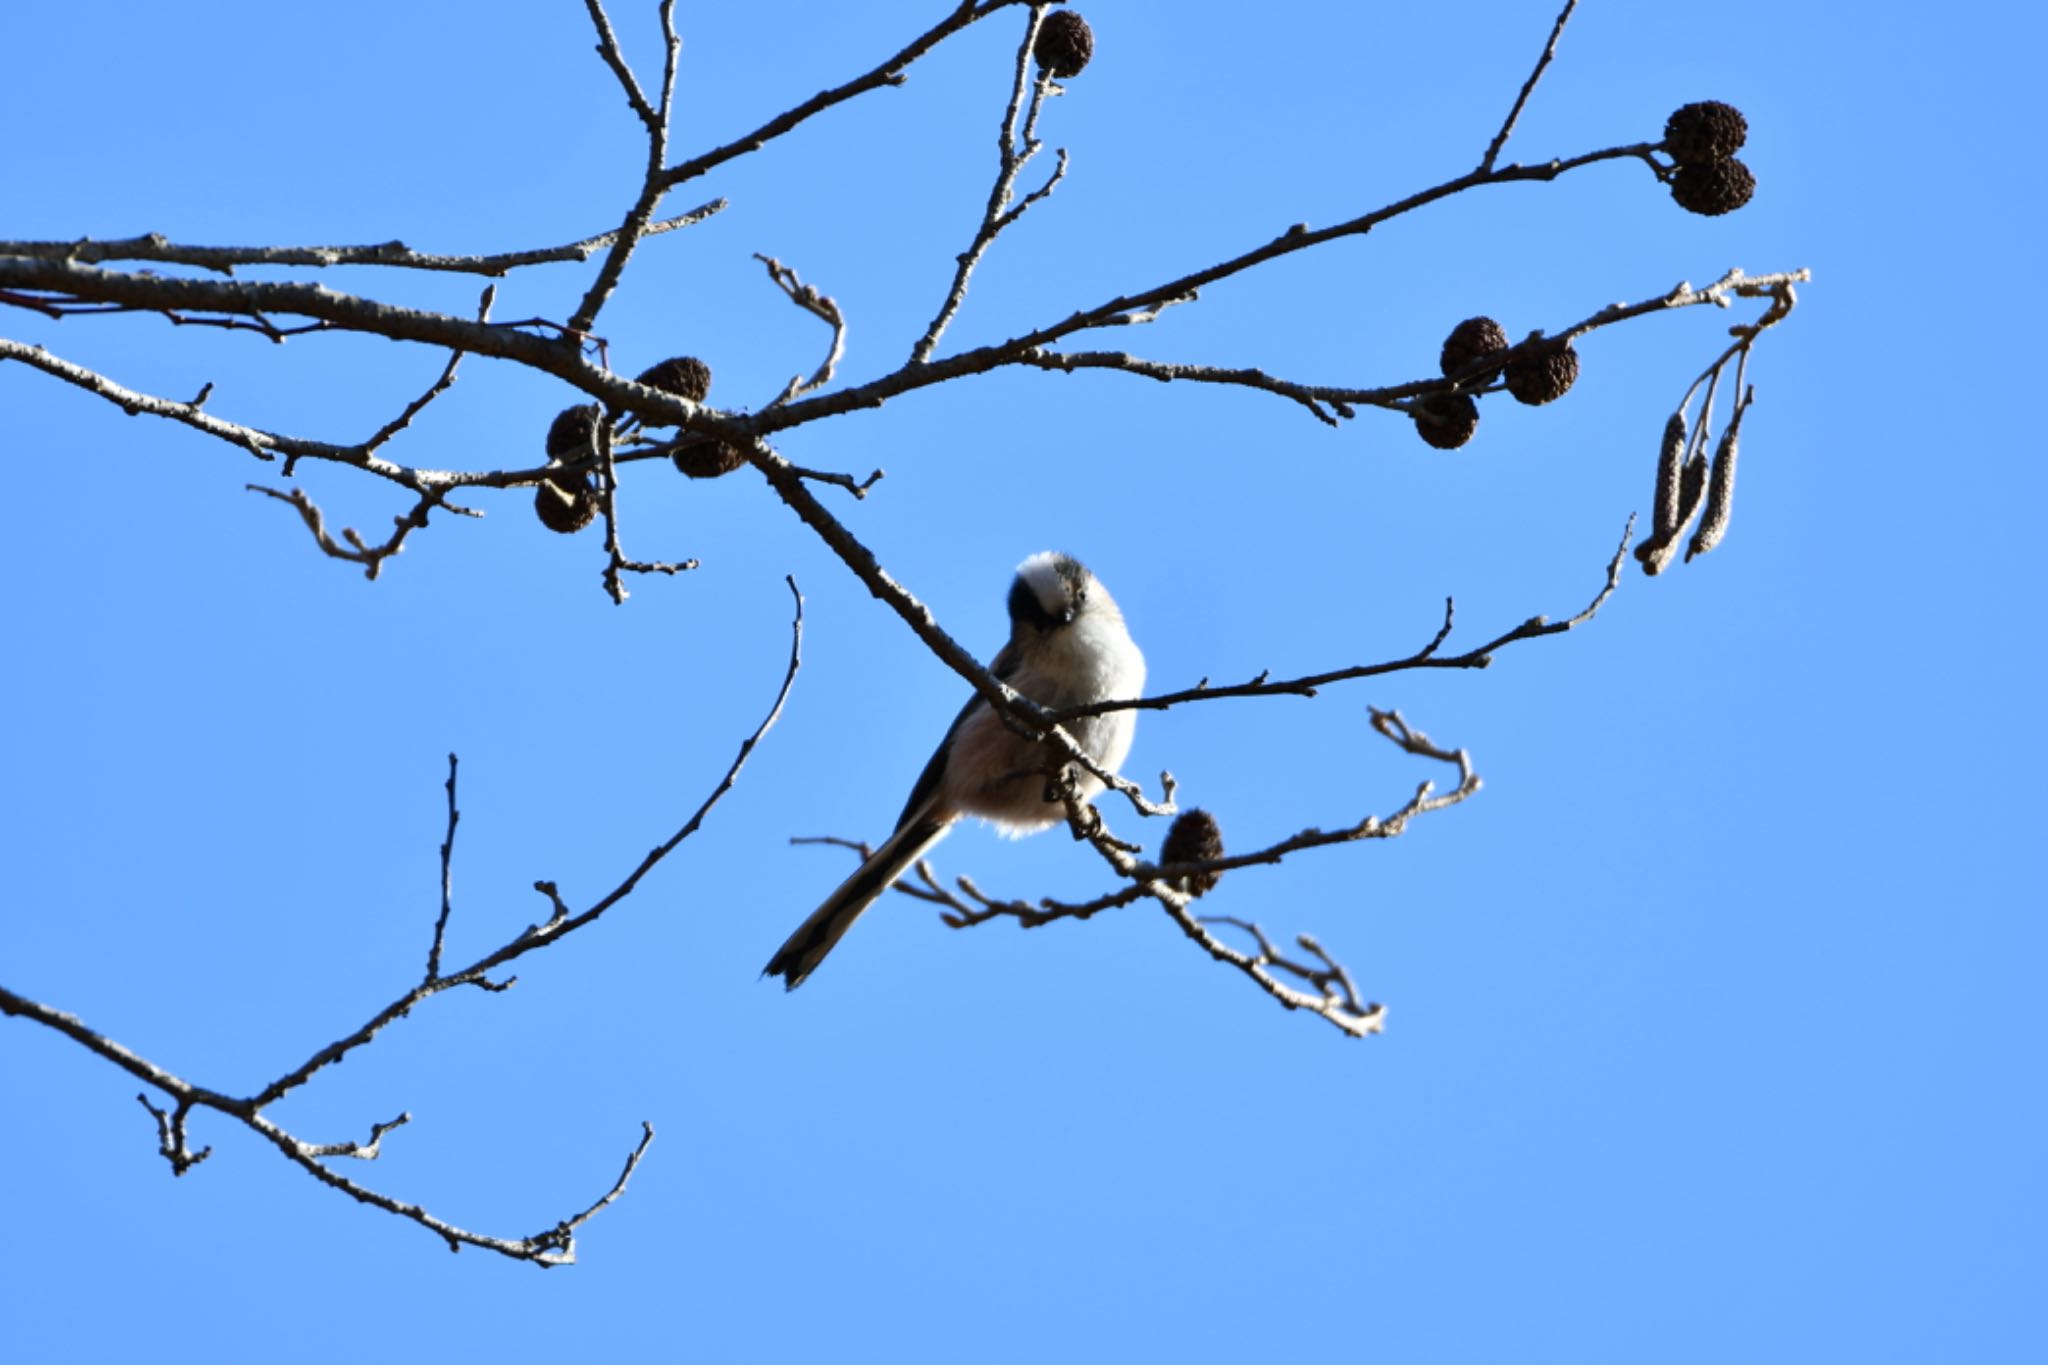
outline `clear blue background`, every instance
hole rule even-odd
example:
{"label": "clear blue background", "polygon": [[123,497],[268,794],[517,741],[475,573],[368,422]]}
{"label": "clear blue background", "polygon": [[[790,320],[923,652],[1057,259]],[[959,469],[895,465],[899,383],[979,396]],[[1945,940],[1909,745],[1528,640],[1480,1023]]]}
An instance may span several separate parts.
{"label": "clear blue background", "polygon": [[[1748,112],[1757,200],[1728,219],[1682,214],[1637,163],[1481,193],[1215,287],[1198,305],[1093,343],[1346,385],[1422,377],[1450,323],[1482,310],[1525,332],[1726,270],[1815,269],[1797,315],[1759,348],[1732,536],[1712,557],[1624,588],[1587,630],[1509,649],[1483,674],[1390,676],[1302,700],[1216,703],[1143,718],[1131,771],[1171,769],[1238,848],[1392,809],[1431,771],[1366,730],[1369,702],[1475,754],[1485,792],[1393,841],[1228,877],[1208,906],[1322,940],[1391,1011],[1385,1036],[1357,1041],[1278,1007],[1144,908],[1050,929],[955,931],[898,897],[794,997],[756,980],[760,962],[847,868],[791,834],[879,837],[963,690],[750,474],[698,485],[640,465],[623,504],[629,548],[705,567],[604,600],[597,539],[544,533],[521,494],[479,498],[485,521],[436,520],[376,582],[318,555],[291,511],[241,490],[278,469],[11,364],[0,367],[9,628],[1,977],[204,1085],[251,1091],[401,992],[420,971],[434,912],[445,753],[464,760],[453,959],[466,961],[544,913],[537,876],[585,905],[685,818],[765,709],[784,663],[792,572],[808,598],[807,662],[789,712],[709,826],[601,925],[522,963],[516,991],[440,997],[278,1109],[294,1132],[331,1142],[411,1110],[362,1179],[472,1228],[520,1236],[591,1200],[651,1119],[661,1134],[627,1198],[586,1228],[577,1268],[546,1273],[439,1240],[322,1189],[226,1120],[194,1121],[215,1157],[173,1181],[128,1076],[36,1025],[0,1025],[0,1304],[19,1360],[415,1356],[1078,1360],[1328,1354],[1396,1361],[2039,1360],[2048,1346],[2042,1051],[2040,452],[2030,407],[2039,197],[2024,163],[2043,24],[2032,7],[1591,4],[1579,16],[1507,155],[1525,161],[1657,136],[1671,107],[1716,96]],[[867,502],[831,504],[969,647],[993,651],[1010,568],[1051,545],[1086,558],[1121,599],[1161,688],[1398,657],[1425,641],[1454,593],[1464,642],[1588,600],[1629,511],[1646,508],[1662,419],[1738,317],[1697,309],[1589,337],[1578,388],[1542,411],[1489,401],[1477,440],[1445,455],[1380,413],[1331,432],[1273,396],[1036,372],[949,385],[786,438],[799,464],[890,475]],[[610,227],[636,186],[643,145],[575,3],[126,6],[96,21],[33,5],[10,17],[0,234],[521,249]],[[948,344],[975,345],[1263,242],[1292,222],[1333,223],[1470,168],[1541,47],[1555,5],[1090,4],[1099,55],[1045,119],[1073,172],[989,257]],[[848,381],[894,369],[931,315],[985,195],[1021,10],[953,40],[911,74],[676,195],[733,201],[721,217],[643,248],[602,326],[620,369],[690,350],[717,367],[714,401],[755,406],[819,357],[824,328],[783,301],[749,254],[776,254],[848,311]],[[270,343],[131,317],[50,322],[12,310],[0,326],[140,388],[301,435],[358,440],[432,379],[441,355],[343,335]],[[893,50],[946,8],[685,5],[679,152],[717,144]],[[529,464],[568,390],[515,368],[476,360],[392,453],[436,467]],[[1106,874],[1058,835],[1011,845],[975,828],[941,847],[938,864],[1007,894],[1092,894]],[[344,469],[299,471],[334,520],[380,534],[406,500]],[[567,316],[590,268],[556,265],[501,285],[497,317]],[[479,281],[346,270],[332,285],[465,312]],[[651,79],[653,5],[620,2],[613,16]]]}

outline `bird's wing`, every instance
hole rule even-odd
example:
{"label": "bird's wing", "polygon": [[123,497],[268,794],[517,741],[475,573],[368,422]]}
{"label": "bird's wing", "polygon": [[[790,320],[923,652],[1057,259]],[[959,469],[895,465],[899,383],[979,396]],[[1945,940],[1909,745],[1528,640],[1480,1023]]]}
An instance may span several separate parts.
{"label": "bird's wing", "polygon": [[[977,707],[985,704],[979,694],[972,694],[958,713],[912,788],[895,829],[899,832],[922,815],[939,790],[953,739],[970,713]],[[1007,642],[991,662],[990,671],[998,680],[1007,682],[1017,671],[1019,664],[1017,651]]]}

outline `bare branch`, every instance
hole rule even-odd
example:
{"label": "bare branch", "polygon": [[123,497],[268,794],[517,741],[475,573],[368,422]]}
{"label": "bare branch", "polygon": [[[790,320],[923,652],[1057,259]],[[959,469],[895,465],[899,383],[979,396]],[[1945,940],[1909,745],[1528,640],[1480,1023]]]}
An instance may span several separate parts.
{"label": "bare branch", "polygon": [[[1214,958],[1241,971],[1289,1009],[1305,1009],[1355,1037],[1381,1030],[1384,1008],[1362,1001],[1346,972],[1307,934],[1296,939],[1321,965],[1302,964],[1278,954],[1257,926],[1229,917],[1197,917],[1190,908],[1193,896],[1184,889],[1190,878],[1279,862],[1292,853],[1353,842],[1400,837],[1414,818],[1458,805],[1478,792],[1482,783],[1466,751],[1444,749],[1407,723],[1398,712],[1368,708],[1373,729],[1409,754],[1452,765],[1459,775],[1456,785],[1443,793],[1426,781],[1397,809],[1386,816],[1372,815],[1332,832],[1311,828],[1252,852],[1191,863],[1149,864],[1131,860],[1099,824],[1084,835],[1129,883],[1094,899],[1074,903],[1045,898],[1035,903],[989,896],[967,876],[956,877],[957,892],[941,884],[926,859],[916,866],[922,885],[898,883],[897,892],[943,906],[941,920],[956,930],[1005,918],[1031,929],[1062,919],[1083,919],[1148,898],[1157,901],[1192,939]],[[1250,932],[1259,944],[1256,953],[1235,949],[1207,930],[1210,923],[1232,923]],[[866,856],[866,847],[835,838],[805,841],[840,844]],[[1309,989],[1288,984],[1279,977],[1288,976]]]}
{"label": "bare branch", "polygon": [[663,168],[667,156],[670,108],[679,40],[673,26],[673,0],[660,0],[659,15],[667,48],[659,109],[649,104],[623,58],[600,0],[586,0],[586,6],[599,35],[599,52],[615,74],[646,129],[648,149],[640,193],[608,248],[596,276],[567,323],[568,334],[579,338],[590,334],[599,313],[618,285],[626,264],[646,233],[670,184],[664,179]]}
{"label": "bare branch", "polygon": [[892,56],[859,77],[822,92],[769,120],[748,134],[668,169],[664,174],[664,184],[669,188],[700,176],[726,162],[758,150],[823,111],[876,88],[904,84],[908,67],[945,39],[997,11],[1029,0],[964,0],[950,15]]}
{"label": "bare branch", "polygon": [[1546,45],[1529,76],[1523,85],[1506,119],[1484,153],[1478,169],[1482,172],[1491,171],[1552,58],[1578,0],[1568,0],[1555,21]]}
{"label": "bare branch", "polygon": [[604,522],[607,561],[601,575],[607,593],[616,605],[622,605],[630,594],[624,587],[621,575],[625,572],[656,573],[670,576],[699,568],[699,560],[693,559],[676,562],[640,561],[627,557],[623,552],[619,535],[616,497],[618,485],[613,450],[613,421],[606,414],[593,427],[593,437],[597,448],[598,476],[598,506]]}
{"label": "bare branch", "polygon": [[858,500],[864,499],[871,488],[885,476],[885,471],[879,468],[872,471],[865,479],[856,480],[849,474],[813,470],[796,466],[791,466],[795,473],[804,479],[831,484],[843,488]]}
{"label": "bare branch", "polygon": [[[617,238],[616,229],[560,246],[481,255],[450,255],[418,252],[399,241],[370,245],[226,247],[175,243],[157,232],[127,239],[60,241],[0,241],[0,255],[85,263],[134,260],[187,265],[231,275],[238,265],[324,268],[348,265],[377,266],[500,277],[518,268],[541,264],[582,261],[611,245]],[[698,224],[726,209],[728,201],[719,197],[685,213],[647,225],[642,236],[663,234]]]}
{"label": "bare branch", "polygon": [[[796,272],[772,257],[756,252],[753,257],[764,264],[771,279],[795,305],[826,322],[832,329],[832,338],[827,356],[808,381],[800,375],[792,377],[779,396],[767,405],[772,408],[829,383],[845,351],[846,325],[841,310],[834,300],[801,281]],[[852,488],[857,496],[863,496],[865,488]]]}
{"label": "bare branch", "polygon": [[411,532],[426,527],[430,511],[439,506],[464,515],[479,515],[472,510],[445,503],[451,490],[443,488],[429,489],[407,514],[394,518],[395,531],[385,542],[372,546],[353,528],[344,527],[341,534],[347,545],[338,542],[326,531],[323,513],[303,488],[294,488],[289,493],[263,485],[247,483],[246,489],[288,503],[296,509],[321,550],[330,557],[362,565],[366,578],[374,581],[380,576],[384,561],[400,552]]}
{"label": "bare branch", "polygon": [[789,661],[779,690],[767,715],[742,743],[738,754],[718,784],[677,832],[645,856],[625,879],[583,913],[571,914],[552,881],[535,884],[550,899],[555,912],[544,924],[529,926],[522,934],[469,965],[420,984],[385,1006],[353,1032],[323,1047],[291,1071],[272,1082],[249,1103],[260,1110],[307,1082],[324,1068],[374,1039],[384,1028],[433,995],[460,986],[477,985],[500,990],[511,983],[490,983],[488,974],[538,948],[556,941],[595,921],[631,894],[643,877],[700,827],[709,813],[733,786],[751,753],[780,716],[800,667],[803,616],[801,596],[793,580],[787,580],[796,604]]}
{"label": "bare branch", "polygon": [[[1196,282],[1330,236],[1302,231],[1224,265],[1133,297],[1128,295],[1016,340],[905,368],[865,384],[800,399],[749,417],[723,413],[620,377],[586,362],[573,341],[537,337],[510,325],[482,323],[398,307],[306,285],[207,281],[122,274],[58,262],[0,259],[0,288],[16,283],[74,297],[106,298],[151,310],[214,308],[249,313],[296,312],[319,317],[337,327],[432,343],[517,361],[556,375],[606,404],[741,445],[780,430],[846,412],[879,406],[894,395],[1012,364],[1034,364],[1042,343],[1086,326],[1103,325],[1186,296]],[[1558,341],[1649,313],[1749,297],[1767,297],[1771,307],[1755,324],[1743,324],[1731,354],[1790,313],[1793,283],[1810,278],[1805,270],[1750,278],[1737,269],[1701,290],[1685,285],[1634,304],[1611,305],[1554,335]],[[415,489],[444,485],[512,486],[534,483],[547,474],[543,469],[475,474],[396,467],[352,448],[302,441],[296,453],[352,464]],[[1454,382],[1440,377],[1374,389],[1264,384],[1275,391],[1332,405],[1355,403],[1405,409],[1414,399],[1454,389]],[[1215,382],[1245,382],[1252,372],[1190,371],[1187,376]],[[29,358],[39,350],[1,342],[0,358]],[[1494,179],[1515,178],[1528,169],[1511,166],[1494,172]],[[788,486],[802,483],[793,473],[776,488],[789,501]],[[872,591],[889,596],[876,578],[861,575]],[[799,504],[792,504],[816,530],[822,524]],[[1440,189],[1404,202],[1421,203]],[[1619,151],[1647,154],[1646,146]]]}
{"label": "bare branch", "polygon": [[[243,1121],[273,1144],[285,1157],[320,1182],[360,1202],[409,1220],[439,1235],[454,1252],[466,1244],[545,1266],[572,1264],[575,1258],[573,1239],[566,1234],[623,1192],[624,1177],[605,1198],[578,1217],[534,1237],[506,1238],[473,1232],[443,1220],[424,1208],[364,1187],[322,1164],[321,1155],[336,1155],[301,1141],[260,1113],[251,1111]],[[628,1165],[628,1175],[651,1139],[652,1128],[644,1124],[645,1135]]]}
{"label": "bare branch", "polygon": [[[1279,954],[1258,924],[1231,916],[1196,916],[1169,908],[1169,913],[1197,943],[1217,959],[1238,967],[1289,1008],[1309,1009],[1353,1037],[1382,1032],[1386,1013],[1384,1005],[1362,1000],[1347,970],[1328,956],[1314,937],[1302,932],[1295,941],[1321,965],[1305,964]],[[1209,931],[1209,925],[1227,924],[1250,934],[1258,945],[1256,954],[1234,950]],[[1287,986],[1275,973],[1299,980],[1308,990]]]}
{"label": "bare branch", "polygon": [[448,761],[448,775],[444,785],[447,799],[447,815],[446,834],[440,848],[440,910],[435,924],[423,982],[430,983],[438,978],[446,930],[452,911],[452,856],[460,815],[457,805],[458,756],[451,751]]}
{"label": "bare branch", "polygon": [[1557,622],[1537,615],[1458,655],[1443,656],[1437,652],[1450,633],[1454,605],[1447,600],[1444,623],[1430,642],[1406,658],[1339,669],[1277,681],[1264,674],[1239,685],[1211,686],[1205,681],[1192,688],[1140,699],[1114,700],[1051,711],[1046,719],[1060,723],[1124,709],[1160,710],[1187,703],[1233,697],[1288,695],[1315,697],[1321,688],[1335,683],[1417,669],[1473,669],[1489,667],[1496,652],[1512,643],[1565,633],[1591,620],[1618,588],[1634,522],[1633,515],[1625,526],[1620,546],[1609,560],[1605,580],[1593,599],[1575,615]]}
{"label": "bare branch", "polygon": [[348,1142],[329,1144],[300,1144],[304,1154],[311,1157],[345,1157],[361,1160],[376,1160],[381,1152],[381,1140],[385,1134],[410,1122],[412,1117],[409,1112],[402,1112],[392,1121],[372,1124],[370,1140],[366,1143]]}
{"label": "bare branch", "polygon": [[529,1240],[535,1244],[560,1253],[559,1258],[549,1263],[556,1264],[574,1262],[573,1231],[625,1194],[628,1183],[655,1137],[655,1131],[651,1123],[643,1121],[643,1135],[640,1143],[627,1158],[620,1175],[611,1188],[588,1208],[550,1231]]}
{"label": "bare branch", "polygon": [[[378,429],[360,448],[365,455],[376,450],[409,426],[412,420],[432,402],[453,385],[463,353],[459,348],[451,352],[442,372],[433,384],[395,417]],[[486,286],[480,297],[477,320],[486,323],[495,298],[496,285]],[[295,457],[287,460],[283,473],[288,477],[294,472]]]}
{"label": "bare branch", "polygon": [[[963,302],[973,270],[996,237],[1035,203],[1051,193],[1066,171],[1065,151],[1060,152],[1058,167],[1045,184],[1012,210],[1010,206],[1016,178],[1041,148],[1034,131],[1042,104],[1054,81],[1050,72],[1041,71],[1035,83],[1030,78],[1034,43],[1045,11],[1041,5],[1033,5],[1017,54],[1011,92],[998,132],[998,170],[979,225],[970,246],[956,258],[956,273],[938,311],[912,351],[909,362],[913,367],[927,362]],[[1018,120],[1029,90],[1029,107],[1020,148]]]}
{"label": "bare branch", "polygon": [[[304,1142],[263,1115],[260,1102],[235,1099],[178,1079],[72,1016],[0,988],[0,1013],[32,1019],[63,1033],[168,1093],[175,1102],[168,1111],[152,1103],[146,1094],[137,1097],[158,1123],[160,1150],[180,1176],[207,1158],[212,1148],[190,1149],[185,1122],[193,1107],[207,1107],[232,1117],[264,1136],[288,1158],[322,1182],[358,1200],[406,1218],[442,1236],[453,1250],[464,1244],[482,1247],[519,1259],[557,1265],[573,1258],[573,1249],[548,1233],[539,1238],[507,1239],[471,1232],[438,1218],[421,1208],[368,1189],[322,1166],[319,1158],[331,1156],[375,1157],[382,1134],[410,1120],[406,1114],[389,1123],[373,1125],[370,1143],[321,1145]],[[589,1210],[559,1227],[572,1229],[622,1192],[623,1179],[613,1192]]]}
{"label": "bare branch", "polygon": [[1069,374],[1077,369],[1111,369],[1167,382],[1178,380],[1200,383],[1235,385],[1267,391],[1292,399],[1323,423],[1332,427],[1340,426],[1339,419],[1354,416],[1354,410],[1348,402],[1330,400],[1329,410],[1313,388],[1268,375],[1258,368],[1231,368],[1150,361],[1122,352],[1095,351],[1068,352],[1034,348],[1018,356],[1020,363]]}
{"label": "bare branch", "polygon": [[450,759],[448,832],[443,845],[442,904],[426,979],[389,1005],[353,1033],[330,1044],[250,1098],[233,1097],[187,1082],[85,1025],[82,1020],[0,987],[0,1013],[34,1020],[70,1038],[170,1096],[174,1105],[167,1111],[139,1097],[158,1122],[160,1148],[179,1175],[205,1159],[209,1149],[190,1150],[185,1125],[190,1109],[203,1106],[233,1117],[269,1140],[286,1158],[328,1186],[435,1232],[454,1250],[469,1244],[549,1266],[574,1261],[573,1231],[620,1197],[654,1135],[650,1125],[612,1188],[584,1211],[531,1238],[499,1238],[453,1225],[422,1208],[374,1191],[324,1166],[321,1159],[340,1156],[374,1160],[384,1133],[411,1120],[409,1113],[372,1127],[369,1143],[313,1144],[297,1138],[262,1112],[433,995],[463,984],[501,990],[511,982],[490,982],[487,972],[586,925],[631,893],[645,875],[701,825],[711,809],[731,789],[751,752],[782,712],[800,665],[803,599],[793,580],[787,580],[796,604],[790,657],[770,712],[746,739],[721,780],[678,832],[649,854],[611,893],[581,915],[570,915],[551,883],[540,884],[557,910],[545,926],[535,926],[472,965],[445,975],[437,967],[451,902],[449,868],[458,816],[455,800],[455,758]]}
{"label": "bare branch", "polygon": [[[620,84],[632,109],[654,136],[661,136],[665,131],[662,118],[645,97],[619,47],[607,14],[599,0],[585,0],[587,11],[599,37],[597,50]],[[665,28],[673,0],[663,0],[662,9]]]}
{"label": "bare branch", "polygon": [[195,1153],[190,1148],[185,1125],[193,1102],[182,1097],[171,1112],[162,1109],[151,1102],[146,1093],[138,1093],[137,1100],[156,1120],[159,1133],[159,1151],[171,1165],[174,1176],[181,1176],[212,1154],[210,1144]]}

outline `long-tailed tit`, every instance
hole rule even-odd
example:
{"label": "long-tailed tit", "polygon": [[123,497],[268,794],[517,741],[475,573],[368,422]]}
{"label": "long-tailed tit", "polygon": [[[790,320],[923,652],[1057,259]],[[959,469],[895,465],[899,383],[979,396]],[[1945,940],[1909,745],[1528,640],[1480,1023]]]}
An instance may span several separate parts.
{"label": "long-tailed tit", "polygon": [[[962,709],[917,780],[891,837],[796,930],[770,960],[763,975],[783,977],[792,991],[811,974],[859,916],[963,816],[981,816],[1013,835],[1037,832],[1065,817],[1064,803],[1049,797],[1048,763],[1053,751],[1017,733],[977,694]],[[1109,593],[1082,564],[1063,554],[1045,551],[1020,565],[1009,592],[1010,639],[990,664],[993,675],[1039,705],[1053,709],[1138,697],[1145,679],[1145,663]],[[1132,744],[1136,713],[1126,709],[1066,722],[1064,727],[1081,749],[1106,771],[1115,772]],[[1083,771],[1078,789],[1084,800],[1100,791],[1102,783]]]}

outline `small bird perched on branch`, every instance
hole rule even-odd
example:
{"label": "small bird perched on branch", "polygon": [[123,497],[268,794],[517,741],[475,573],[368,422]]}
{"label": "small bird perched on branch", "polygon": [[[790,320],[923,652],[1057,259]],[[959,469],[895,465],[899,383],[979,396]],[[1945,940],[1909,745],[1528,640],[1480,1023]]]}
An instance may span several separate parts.
{"label": "small bird perched on branch", "polygon": [[[961,710],[915,784],[893,833],[785,942],[765,967],[764,976],[781,976],[792,991],[812,973],[856,920],[961,818],[978,815],[1013,835],[1037,832],[1065,818],[1064,804],[1049,798],[1048,749],[1012,730],[978,693]],[[1145,664],[1109,591],[1081,564],[1067,555],[1044,551],[1020,564],[1008,594],[1011,637],[989,666],[993,675],[1025,697],[1053,710],[1139,696],[1145,677]],[[1131,748],[1136,713],[1120,710],[1064,723],[1081,750],[1106,771],[1114,773]],[[1083,800],[1102,790],[1102,782],[1084,771],[1077,786]]]}

